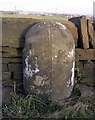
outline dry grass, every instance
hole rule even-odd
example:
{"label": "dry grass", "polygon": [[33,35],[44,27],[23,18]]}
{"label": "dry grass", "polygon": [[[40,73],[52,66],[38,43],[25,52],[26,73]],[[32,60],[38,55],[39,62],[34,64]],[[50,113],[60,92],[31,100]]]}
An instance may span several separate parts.
{"label": "dry grass", "polygon": [[68,100],[64,101],[64,105],[62,106],[60,106],[53,102],[47,103],[40,98],[37,94],[29,94],[25,97],[24,95],[20,96],[14,93],[12,99],[12,100],[8,106],[3,106],[3,118],[82,118],[89,118],[93,119],[94,116],[95,118],[95,103],[94,98],[95,96],[90,97],[86,98],[84,98],[78,95],[76,89],[75,89],[72,95]]}

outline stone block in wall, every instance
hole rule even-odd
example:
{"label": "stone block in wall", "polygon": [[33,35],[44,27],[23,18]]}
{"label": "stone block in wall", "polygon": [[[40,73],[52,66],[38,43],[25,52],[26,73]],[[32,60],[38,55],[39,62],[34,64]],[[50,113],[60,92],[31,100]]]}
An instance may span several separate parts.
{"label": "stone block in wall", "polygon": [[90,46],[93,48],[95,48],[95,31],[93,25],[93,20],[91,19],[86,20],[88,21],[88,30],[89,38]]}
{"label": "stone block in wall", "polygon": [[8,65],[9,71],[14,72],[22,72],[23,68],[22,64],[18,63],[9,63]]}
{"label": "stone block in wall", "polygon": [[81,98],[84,99],[85,97],[85,101],[87,98],[90,102],[92,98],[94,101],[95,96],[95,92],[94,88],[90,86],[80,85],[76,85],[75,87],[80,91],[81,95],[80,100]]}
{"label": "stone block in wall", "polygon": [[[13,88],[9,86],[3,86],[1,87],[0,85],[0,91],[2,88],[2,92],[0,92],[0,96],[2,96],[2,103],[0,105],[10,104],[8,103],[11,101],[11,97],[13,90]],[[1,102],[1,101],[0,100],[0,102]]]}
{"label": "stone block in wall", "polygon": [[10,80],[11,78],[11,72],[3,72],[2,75],[2,79],[5,80]]}
{"label": "stone block in wall", "polygon": [[74,18],[70,18],[69,21],[71,22],[76,26],[78,35],[77,46],[79,48],[83,48],[82,38],[81,31],[80,21],[80,17],[72,17]]}
{"label": "stone block in wall", "polygon": [[23,77],[23,73],[21,72],[14,72],[14,78],[12,79],[17,80],[18,80],[22,81]]}
{"label": "stone block in wall", "polygon": [[14,63],[22,63],[22,58],[18,58],[12,57],[14,58],[2,58],[2,62],[3,64]]}
{"label": "stone block in wall", "polygon": [[2,72],[7,72],[8,70],[8,65],[6,64],[2,64]]}
{"label": "stone block in wall", "polygon": [[95,81],[94,83],[95,77],[95,72],[94,74],[95,68],[95,62],[91,63],[88,63],[84,64],[84,67],[82,73],[84,76],[83,81],[82,79],[81,83],[89,86],[94,86]]}
{"label": "stone block in wall", "polygon": [[7,64],[4,64],[0,63],[0,66],[2,66],[2,69],[0,69],[0,72],[7,72],[8,70],[8,68]]}
{"label": "stone block in wall", "polygon": [[22,55],[22,50],[20,49],[8,47],[3,47],[2,50],[2,57],[21,57]]}
{"label": "stone block in wall", "polygon": [[14,83],[15,82],[11,79],[5,79],[7,80],[2,79],[2,85],[6,86],[10,86],[13,87]]}
{"label": "stone block in wall", "polygon": [[77,28],[78,32],[78,43],[77,47],[86,49],[89,48],[89,44],[88,33],[87,24],[87,20],[86,16],[82,16],[80,17],[76,17],[69,19],[72,23],[74,23]]}
{"label": "stone block in wall", "polygon": [[82,85],[87,86],[91,86],[91,87],[95,85],[95,80],[94,82],[95,78],[95,72],[94,74],[95,68],[95,62],[90,63],[87,61],[80,61],[76,62],[76,67],[79,68],[79,71],[81,75],[81,77],[78,82],[77,84],[81,86]]}
{"label": "stone block in wall", "polygon": [[77,48],[75,51],[75,57],[76,61],[83,60],[95,60],[95,49],[81,49]]}
{"label": "stone block in wall", "polygon": [[85,49],[89,48],[89,40],[88,35],[87,24],[87,20],[86,16],[84,16],[80,17],[81,33],[82,35],[83,48]]}
{"label": "stone block in wall", "polygon": [[3,41],[2,42],[3,46],[15,47],[16,48],[23,47],[24,41],[24,34],[30,26],[38,21],[39,20],[27,18],[10,18],[12,19],[8,18],[2,18],[2,37]]}

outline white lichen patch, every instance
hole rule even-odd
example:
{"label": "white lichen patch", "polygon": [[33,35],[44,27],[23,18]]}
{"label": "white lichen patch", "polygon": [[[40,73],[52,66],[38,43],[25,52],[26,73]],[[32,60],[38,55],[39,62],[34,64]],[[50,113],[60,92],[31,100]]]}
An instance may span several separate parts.
{"label": "white lichen patch", "polygon": [[75,62],[73,62],[72,73],[71,80],[71,84],[73,87],[74,83],[74,74]]}
{"label": "white lichen patch", "polygon": [[44,26],[46,23],[47,22],[44,22]]}
{"label": "white lichen patch", "polygon": [[71,83],[71,82],[70,78],[67,82],[67,87],[70,87]]}
{"label": "white lichen patch", "polygon": [[73,58],[74,56],[74,50],[72,49],[73,50],[69,52],[68,56],[69,58]]}
{"label": "white lichen patch", "polygon": [[33,76],[35,74],[39,72],[37,61],[37,58],[35,56],[36,61],[35,65],[35,69],[32,69],[31,63],[30,65],[28,61],[29,61],[29,57],[28,55],[25,59],[25,64],[24,75],[28,80],[28,78]]}
{"label": "white lichen patch", "polygon": [[71,79],[70,78],[67,82],[67,87],[70,87],[72,85],[73,87],[74,83],[74,74],[75,62],[73,62],[73,64],[71,72],[72,72]]}
{"label": "white lichen patch", "polygon": [[30,51],[29,49],[29,55],[33,54],[32,53],[31,49]]}
{"label": "white lichen patch", "polygon": [[58,22],[55,23],[58,25],[59,25],[60,29],[67,29],[66,26]]}

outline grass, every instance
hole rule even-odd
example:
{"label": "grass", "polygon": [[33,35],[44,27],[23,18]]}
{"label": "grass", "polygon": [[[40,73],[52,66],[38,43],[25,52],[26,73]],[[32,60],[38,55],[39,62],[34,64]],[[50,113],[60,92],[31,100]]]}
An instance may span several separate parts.
{"label": "grass", "polygon": [[[54,102],[46,103],[36,94],[30,94],[30,93],[26,96],[22,95],[18,95],[15,93],[13,93],[12,98],[12,99],[9,105],[7,105],[3,106],[3,118],[90,118],[94,116],[95,114],[95,102],[93,98],[95,97],[95,96],[89,99],[87,98],[82,98],[77,94],[73,93],[73,95],[66,101],[64,101],[64,105],[62,106],[58,105],[55,103]],[[75,92],[77,91],[75,90],[74,90]],[[85,101],[87,102],[84,102]]]}
{"label": "grass", "polygon": [[51,20],[69,20],[67,19],[62,17],[52,16],[41,16],[35,15],[31,15],[17,14],[0,14],[0,17],[5,18],[27,18],[38,19]]}
{"label": "grass", "polygon": [[36,94],[29,94],[25,97],[26,96],[18,96],[17,94],[13,93],[12,99],[9,105],[7,106],[8,105],[3,106],[3,114],[5,118],[11,118],[9,117],[16,118],[34,118],[38,117],[37,118],[42,116],[46,113],[49,112],[47,113],[53,112],[61,108],[57,105],[53,103],[47,104]]}
{"label": "grass", "polygon": [[[66,101],[65,99],[62,106],[61,106],[53,102],[46,103],[44,100],[39,97],[39,95],[35,94],[37,93],[33,94],[29,93],[29,94],[25,96],[26,95],[22,92],[21,94],[17,94],[16,92],[13,92],[11,101],[10,102],[8,105],[4,105],[2,108],[3,114],[3,118],[67,118],[84,118],[93,119],[95,116],[95,95],[89,95],[86,99],[86,97],[81,96],[81,93],[79,89],[75,86],[71,95]],[[77,81],[78,79],[80,80],[82,79],[82,75],[79,69],[80,68],[76,68],[75,70],[76,76]]]}
{"label": "grass", "polygon": [[82,72],[81,72],[79,68],[75,68],[75,76],[76,80],[82,80],[83,78]]}
{"label": "grass", "polygon": [[46,107],[46,105],[40,98],[39,99],[37,95],[32,95],[28,94],[26,97],[22,96],[17,96],[19,95],[14,94],[12,98],[12,100],[9,106],[4,106],[3,108],[3,112],[4,116],[10,118],[10,117],[15,118],[28,118],[26,117],[31,118],[32,116],[32,118],[36,117],[40,117],[46,110],[45,111]]}

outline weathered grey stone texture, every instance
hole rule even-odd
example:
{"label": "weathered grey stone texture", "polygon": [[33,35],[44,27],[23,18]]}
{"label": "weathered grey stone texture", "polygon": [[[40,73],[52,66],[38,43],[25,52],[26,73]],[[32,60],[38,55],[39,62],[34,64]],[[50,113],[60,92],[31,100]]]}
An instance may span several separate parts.
{"label": "weathered grey stone texture", "polygon": [[45,100],[50,101],[55,101],[59,104],[62,104],[62,102],[64,99],[69,97],[72,91],[74,84],[74,76],[75,56],[75,47],[74,40],[69,30],[62,24],[58,22],[50,21],[42,21],[44,22],[40,22],[30,28],[26,34],[25,39],[25,46],[23,52],[23,81],[25,90],[35,92],[35,91],[42,96]]}

